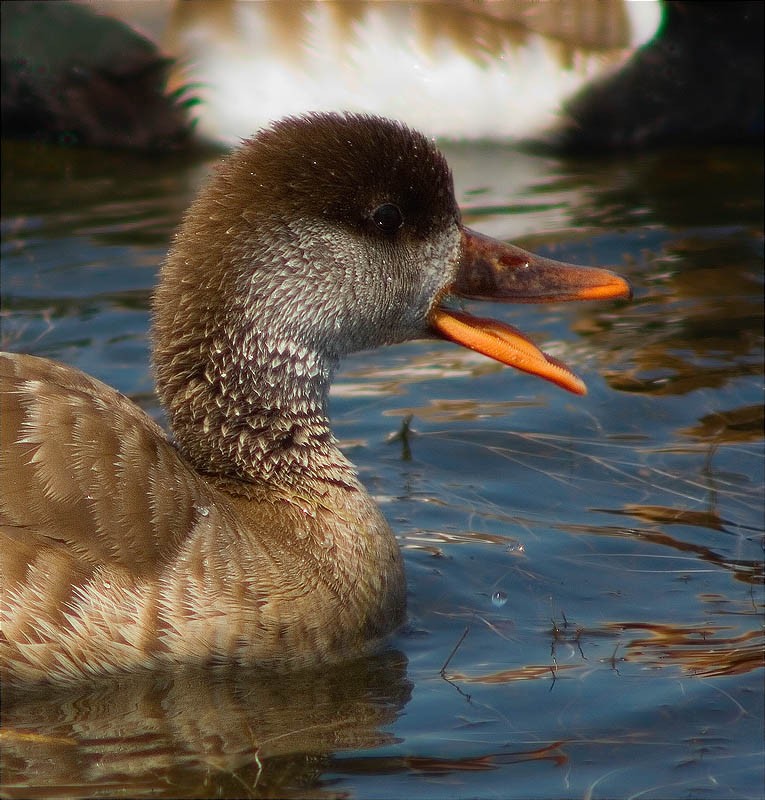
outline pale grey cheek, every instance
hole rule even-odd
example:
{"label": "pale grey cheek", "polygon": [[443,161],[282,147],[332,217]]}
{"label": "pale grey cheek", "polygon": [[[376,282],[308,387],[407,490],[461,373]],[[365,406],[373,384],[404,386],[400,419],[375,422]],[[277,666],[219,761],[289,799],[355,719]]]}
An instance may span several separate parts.
{"label": "pale grey cheek", "polygon": [[408,247],[394,249],[381,259],[379,247],[371,249],[366,253],[367,263],[366,279],[372,282],[366,297],[368,303],[374,303],[375,308],[368,308],[370,319],[376,327],[377,341],[367,345],[399,342],[424,336],[429,332],[428,319],[436,300],[455,277],[460,256],[461,236],[458,226],[454,225],[449,231]]}
{"label": "pale grey cheek", "polygon": [[461,238],[459,228],[454,224],[453,229],[414,245],[383,248],[343,231],[309,230],[312,248],[310,260],[306,255],[305,230],[290,232],[289,242],[281,242],[280,247],[248,275],[242,292],[248,296],[242,305],[249,329],[256,340],[274,339],[299,343],[333,358],[350,352],[420,337],[428,333],[428,317],[435,301],[445,287],[453,281],[459,259]]}
{"label": "pale grey cheek", "polygon": [[461,234],[459,228],[455,225],[446,235],[434,237],[424,245],[416,257],[423,270],[419,275],[420,285],[420,298],[417,304],[418,308],[425,306],[427,315],[430,311],[435,300],[443,291],[448,286],[454,281],[459,263],[461,251]]}

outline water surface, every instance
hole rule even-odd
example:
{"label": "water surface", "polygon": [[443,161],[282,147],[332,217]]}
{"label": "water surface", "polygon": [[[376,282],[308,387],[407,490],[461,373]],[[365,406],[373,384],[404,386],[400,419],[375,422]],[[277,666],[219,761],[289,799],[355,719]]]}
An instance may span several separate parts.
{"label": "water surface", "polygon": [[[580,399],[443,341],[414,342],[352,357],[343,364],[330,400],[335,431],[393,526],[405,553],[409,584],[409,621],[384,654],[323,673],[276,678],[255,673],[187,673],[104,681],[65,692],[4,699],[2,779],[6,796],[211,796],[501,798],[512,797],[758,798],[763,796],[763,259],[762,156],[751,150],[682,151],[604,160],[560,160],[496,146],[445,146],[468,225],[563,261],[615,266],[636,288],[633,302],[540,306],[469,305],[471,309],[509,321],[573,367],[588,382],[589,396]],[[161,420],[148,365],[149,298],[172,231],[212,162],[3,146],[2,341],[5,348],[60,359],[107,381]]]}

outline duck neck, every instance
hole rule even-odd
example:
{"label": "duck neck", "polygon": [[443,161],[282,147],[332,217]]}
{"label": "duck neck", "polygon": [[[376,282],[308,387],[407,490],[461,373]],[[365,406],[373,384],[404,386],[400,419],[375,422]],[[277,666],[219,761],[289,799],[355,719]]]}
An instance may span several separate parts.
{"label": "duck neck", "polygon": [[[360,486],[355,469],[339,450],[329,425],[327,403],[329,386],[337,365],[337,360],[288,340],[262,333],[243,337],[238,341],[210,341],[204,348],[206,355],[203,369],[200,364],[193,375],[174,366],[167,373],[177,385],[159,393],[166,402],[177,445],[198,471],[224,479],[281,489],[291,496],[304,496],[306,492],[322,493],[327,484],[356,490]],[[158,368],[158,385],[162,383],[163,371]],[[179,382],[178,375],[187,376]]]}

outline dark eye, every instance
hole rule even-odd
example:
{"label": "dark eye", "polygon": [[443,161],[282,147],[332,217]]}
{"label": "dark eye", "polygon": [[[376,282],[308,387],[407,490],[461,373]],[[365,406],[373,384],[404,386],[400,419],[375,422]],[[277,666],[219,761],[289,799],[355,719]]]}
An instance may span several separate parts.
{"label": "dark eye", "polygon": [[395,204],[389,203],[384,203],[376,208],[372,213],[372,219],[376,227],[383,232],[387,234],[391,234],[398,230],[403,224],[403,216],[400,210]]}

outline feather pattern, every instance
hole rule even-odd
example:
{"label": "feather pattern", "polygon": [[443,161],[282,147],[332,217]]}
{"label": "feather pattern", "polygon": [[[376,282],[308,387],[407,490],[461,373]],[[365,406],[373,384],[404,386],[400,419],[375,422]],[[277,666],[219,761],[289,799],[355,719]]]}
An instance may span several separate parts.
{"label": "feather pattern", "polygon": [[[272,495],[267,499],[251,487],[241,487],[239,496],[223,490],[191,469],[159,427],[138,407],[114,390],[76,370],[31,355],[0,355],[0,374],[7,389],[2,396],[2,472],[5,477],[0,502],[1,574],[0,665],[20,679],[63,681],[80,679],[83,674],[155,667],[163,662],[207,663],[221,661],[292,667],[342,657],[387,633],[388,619],[401,619],[404,599],[395,590],[392,604],[383,584],[404,583],[400,556],[385,521],[362,490],[352,492],[358,504],[341,514],[331,510],[334,493],[348,493],[329,486],[319,503]],[[391,564],[387,575],[360,575],[358,566],[368,560]],[[361,627],[351,622],[377,595],[381,606]],[[322,604],[334,610],[328,615],[311,613]],[[295,583],[283,581],[285,575],[300,577]],[[297,552],[293,541],[305,543]]]}

